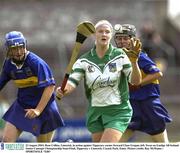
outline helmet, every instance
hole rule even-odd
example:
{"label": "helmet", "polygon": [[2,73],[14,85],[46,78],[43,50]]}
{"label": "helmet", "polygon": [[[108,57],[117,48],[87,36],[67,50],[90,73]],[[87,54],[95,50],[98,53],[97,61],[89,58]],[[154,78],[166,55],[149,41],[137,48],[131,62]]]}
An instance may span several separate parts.
{"label": "helmet", "polygon": [[22,46],[26,47],[26,39],[21,32],[17,31],[12,31],[8,33],[7,33],[5,37],[5,46],[8,48],[13,47],[20,46],[24,45]]}
{"label": "helmet", "polygon": [[120,25],[121,24],[116,24],[114,27],[114,31],[115,31],[114,35],[120,34],[125,35],[129,35],[131,37],[135,37],[136,35],[136,30],[135,26],[130,24],[126,24]]}

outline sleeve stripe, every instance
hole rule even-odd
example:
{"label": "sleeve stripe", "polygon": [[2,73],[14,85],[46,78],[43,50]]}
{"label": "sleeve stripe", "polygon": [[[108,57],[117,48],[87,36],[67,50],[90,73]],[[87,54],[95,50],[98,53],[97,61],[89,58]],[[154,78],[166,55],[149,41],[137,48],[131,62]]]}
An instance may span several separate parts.
{"label": "sleeve stripe", "polygon": [[79,83],[78,82],[78,81],[70,77],[68,80],[69,81],[73,82],[77,87]]}
{"label": "sleeve stripe", "polygon": [[123,69],[124,69],[132,67],[131,64],[125,64],[124,66],[123,64]]}
{"label": "sleeve stripe", "polygon": [[73,74],[75,72],[79,72],[83,74],[85,74],[85,70],[78,68],[77,68],[73,70]]}

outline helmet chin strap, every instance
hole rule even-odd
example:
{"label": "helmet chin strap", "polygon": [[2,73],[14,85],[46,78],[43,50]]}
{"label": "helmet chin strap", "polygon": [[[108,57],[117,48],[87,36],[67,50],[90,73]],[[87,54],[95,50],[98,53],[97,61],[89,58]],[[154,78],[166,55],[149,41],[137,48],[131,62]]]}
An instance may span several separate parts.
{"label": "helmet chin strap", "polygon": [[25,51],[23,58],[24,59],[19,60],[12,58],[12,61],[17,65],[22,65],[24,63],[27,51],[26,53]]}

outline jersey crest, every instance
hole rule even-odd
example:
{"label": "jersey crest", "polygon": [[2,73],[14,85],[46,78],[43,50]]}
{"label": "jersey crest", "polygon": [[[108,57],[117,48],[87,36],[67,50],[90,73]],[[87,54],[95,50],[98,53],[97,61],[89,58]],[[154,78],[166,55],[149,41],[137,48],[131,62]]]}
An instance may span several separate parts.
{"label": "jersey crest", "polygon": [[116,72],[117,70],[117,68],[116,63],[109,63],[109,72]]}
{"label": "jersey crest", "polygon": [[95,71],[95,67],[94,69],[93,65],[89,65],[88,68],[87,68],[89,73],[91,73]]}

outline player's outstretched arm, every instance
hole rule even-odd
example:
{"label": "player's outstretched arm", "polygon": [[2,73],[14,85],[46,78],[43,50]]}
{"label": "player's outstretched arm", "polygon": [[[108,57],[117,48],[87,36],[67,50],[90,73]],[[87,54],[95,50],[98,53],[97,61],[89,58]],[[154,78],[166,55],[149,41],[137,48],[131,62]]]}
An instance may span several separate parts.
{"label": "player's outstretched arm", "polygon": [[67,83],[65,87],[64,91],[62,91],[61,86],[57,87],[56,90],[56,96],[59,100],[60,99],[64,96],[70,94],[73,90],[74,92],[75,87],[74,87],[71,85]]}
{"label": "player's outstretched arm", "polygon": [[51,86],[48,86],[45,88],[40,100],[36,108],[34,109],[25,109],[26,112],[25,117],[27,117],[31,119],[32,118],[34,118],[40,115],[41,114],[48,103],[54,91],[55,87],[54,85],[49,85]]}

